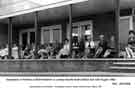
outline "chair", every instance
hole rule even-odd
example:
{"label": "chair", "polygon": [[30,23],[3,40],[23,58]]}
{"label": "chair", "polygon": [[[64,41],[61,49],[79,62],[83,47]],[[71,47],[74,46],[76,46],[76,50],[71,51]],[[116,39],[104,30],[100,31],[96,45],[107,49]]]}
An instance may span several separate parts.
{"label": "chair", "polygon": [[135,58],[135,54],[131,48],[127,47],[125,49],[127,54],[127,58]]}

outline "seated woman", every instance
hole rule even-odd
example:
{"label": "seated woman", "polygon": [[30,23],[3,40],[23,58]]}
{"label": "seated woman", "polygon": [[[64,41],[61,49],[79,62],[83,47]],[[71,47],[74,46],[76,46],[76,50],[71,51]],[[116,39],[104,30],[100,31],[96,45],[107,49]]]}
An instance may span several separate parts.
{"label": "seated woman", "polygon": [[32,55],[31,56],[31,51],[30,46],[27,45],[25,49],[24,50],[24,54],[23,55],[24,59],[31,59]]}
{"label": "seated woman", "polygon": [[48,53],[48,58],[52,58],[54,49],[53,46],[53,44],[51,43],[49,43],[46,48],[46,49]]}
{"label": "seated woman", "polygon": [[125,49],[126,49],[126,51],[128,58],[135,58],[135,53],[134,55],[135,49],[135,32],[133,31],[129,31],[128,45]]}
{"label": "seated woman", "polygon": [[128,47],[132,48],[130,49],[135,49],[135,32],[134,31],[130,31],[129,34],[128,43]]}
{"label": "seated woman", "polygon": [[104,35],[100,35],[99,38],[100,38],[97,50],[96,49],[95,57],[98,58],[104,58],[104,55],[106,51],[108,48],[108,42],[104,39]]}
{"label": "seated woman", "polygon": [[30,52],[31,58],[29,59],[38,59],[39,58],[37,53],[39,49],[39,45],[40,47],[39,43],[36,50],[36,46],[33,42],[30,47]]}
{"label": "seated woman", "polygon": [[85,54],[85,41],[83,37],[80,37],[78,42],[79,44],[79,54],[78,52],[79,58],[83,58]]}
{"label": "seated woman", "polygon": [[6,44],[6,46],[2,51],[2,59],[7,59],[8,55],[8,44]]}
{"label": "seated woman", "polygon": [[47,59],[48,57],[48,51],[46,50],[44,45],[41,45],[40,50],[39,48],[38,54],[40,59]]}
{"label": "seated woman", "polygon": [[14,59],[18,59],[19,57],[19,52],[18,54],[19,50],[18,52],[18,46],[15,44],[13,44],[12,53],[12,57],[13,55]]}
{"label": "seated woman", "polygon": [[108,48],[105,53],[104,56],[106,58],[112,58],[116,57],[116,50],[115,46],[116,48],[115,42],[115,38],[116,37],[112,36],[111,35],[109,43]]}
{"label": "seated woman", "polygon": [[56,54],[57,56],[61,48],[61,44],[56,41],[55,41],[53,45],[53,57],[54,55],[56,59]]}
{"label": "seated woman", "polygon": [[68,58],[69,56],[70,49],[69,40],[67,39],[65,39],[65,43],[63,47],[59,52],[59,55],[58,53],[57,58]]}
{"label": "seated woman", "polygon": [[4,46],[1,46],[0,53],[1,58],[3,59],[5,55],[8,55],[6,54],[4,48],[5,50]]}

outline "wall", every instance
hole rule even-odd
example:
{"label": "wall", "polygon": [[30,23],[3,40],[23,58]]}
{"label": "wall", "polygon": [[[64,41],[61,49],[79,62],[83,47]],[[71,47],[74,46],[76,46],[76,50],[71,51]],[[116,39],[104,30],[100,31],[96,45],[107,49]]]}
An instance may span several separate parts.
{"label": "wall", "polygon": [[115,29],[114,24],[114,20],[115,22],[113,14],[112,15],[108,14],[100,14],[96,16],[95,16],[93,20],[93,26],[94,24],[93,28],[94,34],[94,39],[97,40],[100,34],[106,35],[105,36],[105,37],[108,41],[110,37],[110,36],[115,34],[115,30],[114,27]]}
{"label": "wall", "polygon": [[66,36],[67,34],[66,35],[67,32],[66,28],[67,30],[67,26],[66,22],[64,23],[62,23],[62,42],[67,38]]}
{"label": "wall", "polygon": [[110,62],[91,60],[75,60],[65,59],[65,60],[63,59],[59,60],[61,59],[53,60],[42,60],[38,59],[40,60],[0,60],[0,72],[82,72],[99,71],[108,71],[109,66],[111,66],[111,60]]}
{"label": "wall", "polygon": [[7,43],[8,41],[8,30],[7,25],[3,24],[0,23],[0,45],[3,45]]}
{"label": "wall", "polygon": [[[8,43],[8,25],[0,23],[0,45],[4,45]],[[15,29],[13,26],[13,28],[12,32],[13,30],[12,35],[13,43],[18,43],[19,39],[18,29]]]}
{"label": "wall", "polygon": [[[98,40],[100,34],[106,35],[105,36],[106,40],[109,40],[110,36],[114,35],[115,33],[114,26],[114,22],[115,20],[113,14],[110,14],[106,13],[104,14],[100,14],[94,15],[86,16],[75,18],[73,23],[77,22],[80,21],[78,22],[85,21],[92,21],[93,23],[93,28],[94,40]],[[67,33],[67,38],[69,38],[69,33]],[[67,29],[67,32],[69,32],[69,29]]]}
{"label": "wall", "polygon": [[[113,12],[109,12],[107,13],[99,13],[95,15],[88,15],[79,17],[75,17],[75,19],[73,16],[73,22],[83,21],[92,20],[93,24],[94,40],[98,40],[100,34],[104,34],[106,39],[106,40],[110,40],[110,36],[115,35],[115,14]],[[69,32],[69,29],[67,29],[67,25],[69,21],[68,19],[63,19],[65,20],[59,20],[51,22],[46,23],[48,22],[43,23],[45,22],[40,23],[41,28],[42,27],[45,26],[49,26],[59,24],[63,25],[62,26],[62,40],[65,40],[63,39],[68,38],[68,35],[65,33]],[[132,10],[122,10],[121,12],[121,16],[130,15],[131,11]]]}
{"label": "wall", "polygon": [[[11,60],[7,59],[9,60],[0,60],[0,76],[1,74],[1,73],[6,72],[10,73],[17,72],[24,72],[23,74],[27,73],[31,73],[35,72],[40,74],[41,73],[50,73],[48,72],[55,74],[54,72],[61,73],[61,72],[65,72],[65,74],[70,72],[76,74],[78,72],[84,72],[84,76],[85,74],[85,72],[90,72],[88,73],[95,72],[103,72],[120,73],[134,73],[135,68],[134,62],[135,64],[135,60],[129,59],[125,60],[121,59],[89,59],[81,59],[77,60],[71,59],[48,59],[50,60],[45,59],[41,60],[42,59],[34,60],[28,60],[30,59],[22,60]],[[126,64],[128,63],[129,65]]]}

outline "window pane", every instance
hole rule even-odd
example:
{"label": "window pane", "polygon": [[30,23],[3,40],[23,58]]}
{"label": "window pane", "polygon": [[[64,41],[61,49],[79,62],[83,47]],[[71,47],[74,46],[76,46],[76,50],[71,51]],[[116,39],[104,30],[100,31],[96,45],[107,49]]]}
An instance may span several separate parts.
{"label": "window pane", "polygon": [[77,26],[73,27],[72,31],[73,29],[72,36],[78,36],[78,28],[79,30],[78,26]]}
{"label": "window pane", "polygon": [[22,41],[23,49],[26,47],[27,43],[27,39],[28,35],[27,32],[26,32],[22,34]]}
{"label": "window pane", "polygon": [[35,43],[35,32],[30,32],[30,44]]}
{"label": "window pane", "polygon": [[53,41],[57,41],[60,42],[60,29],[54,29],[53,32]]}
{"label": "window pane", "polygon": [[129,18],[127,19],[121,19],[120,22],[119,37],[121,38],[119,38],[120,40],[120,47],[123,48],[125,47],[128,41],[128,37],[129,27]]}
{"label": "window pane", "polygon": [[44,43],[50,43],[50,31],[48,30],[44,30]]}

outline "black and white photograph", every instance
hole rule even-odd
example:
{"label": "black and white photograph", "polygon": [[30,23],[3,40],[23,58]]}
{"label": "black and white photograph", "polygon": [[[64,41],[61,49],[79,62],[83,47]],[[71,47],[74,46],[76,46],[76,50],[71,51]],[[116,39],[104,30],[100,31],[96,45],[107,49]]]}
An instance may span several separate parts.
{"label": "black and white photograph", "polygon": [[74,76],[107,77],[135,77],[135,0],[0,0],[0,76]]}

